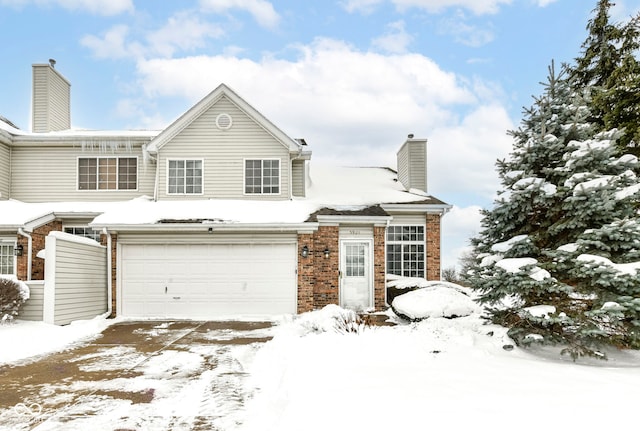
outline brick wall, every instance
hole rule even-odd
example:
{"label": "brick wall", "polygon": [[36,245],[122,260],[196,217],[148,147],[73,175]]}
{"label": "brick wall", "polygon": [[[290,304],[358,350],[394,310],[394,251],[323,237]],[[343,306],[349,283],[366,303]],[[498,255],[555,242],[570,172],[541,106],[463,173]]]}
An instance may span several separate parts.
{"label": "brick wall", "polygon": [[[313,297],[313,293],[315,282],[314,266],[315,256],[313,252],[314,248],[314,235],[308,234],[300,234],[298,237],[298,290],[297,295],[298,299],[297,306],[297,312],[301,313],[314,310]],[[309,249],[309,253],[307,257],[302,257],[302,251],[305,246]]]}
{"label": "brick wall", "polygon": [[[313,300],[314,308],[321,308],[329,304],[339,304],[339,228],[336,226],[321,226],[314,234],[314,246],[313,250],[314,258],[314,269],[315,281],[313,289]],[[324,252],[328,248],[330,252],[329,258],[325,257]]]}
{"label": "brick wall", "polygon": [[[313,234],[298,234],[298,309],[299,313],[321,308],[329,304],[340,304],[339,287],[339,269],[340,261],[339,238],[339,228],[335,226],[322,226]],[[374,305],[376,310],[382,310],[386,307],[385,270],[385,227],[374,227],[373,274],[374,290]],[[301,256],[304,245],[308,247],[310,253],[306,259]],[[325,257],[324,252],[328,248],[330,252],[329,257]]]}
{"label": "brick wall", "polygon": [[427,280],[440,280],[441,262],[441,246],[440,242],[441,238],[440,225],[441,214],[426,214],[426,266],[427,270],[426,277]]}
{"label": "brick wall", "polygon": [[[44,280],[44,268],[45,260],[40,258],[36,257],[37,253],[44,249],[46,236],[52,231],[62,231],[62,221],[53,221],[34,229],[30,234],[32,238],[32,257],[31,280]],[[18,234],[17,239],[18,245],[22,245],[24,255],[17,257],[17,275],[20,280],[27,280],[28,262],[28,238]]]}
{"label": "brick wall", "polygon": [[386,261],[385,256],[385,227],[374,227],[374,248],[373,252],[374,260],[374,273],[373,277],[374,285],[374,306],[376,311],[380,311],[386,309],[386,293],[385,276],[386,270],[385,265]]}
{"label": "brick wall", "polygon": [[[339,230],[337,226],[321,226],[314,234],[298,234],[298,309],[299,313],[321,308],[329,304],[339,304]],[[309,255],[306,259],[301,256],[302,249],[306,245],[309,250]],[[329,257],[325,257],[324,250],[328,248],[330,252]]]}

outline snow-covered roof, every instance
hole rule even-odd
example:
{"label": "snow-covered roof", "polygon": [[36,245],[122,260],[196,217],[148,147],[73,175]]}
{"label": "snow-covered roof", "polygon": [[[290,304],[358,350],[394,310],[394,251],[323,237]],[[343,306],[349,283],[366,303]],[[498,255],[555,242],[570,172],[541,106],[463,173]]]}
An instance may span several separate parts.
{"label": "snow-covered roof", "polygon": [[157,130],[95,130],[76,128],[66,130],[41,133],[37,133],[23,130],[17,128],[8,122],[2,117],[0,117],[0,130],[14,137],[27,137],[50,138],[54,139],[59,138],[144,138],[153,138],[161,132]]}
{"label": "snow-covered roof", "polygon": [[0,228],[19,227],[50,214],[63,213],[67,215],[93,212],[99,214],[91,224],[96,227],[134,226],[151,225],[158,227],[178,224],[236,225],[301,224],[307,222],[311,214],[323,208],[330,208],[342,211],[359,211],[371,206],[388,203],[433,206],[444,211],[448,205],[420,191],[407,192],[397,180],[394,172],[386,168],[331,168],[314,166],[310,171],[307,197],[288,200],[215,199],[193,200],[172,200],[154,201],[150,198],[143,197],[121,202],[85,202],[25,203],[12,200],[0,201]]}
{"label": "snow-covered roof", "polygon": [[33,224],[37,227],[40,220],[46,220],[49,216],[62,215],[70,217],[76,215],[79,217],[93,217],[119,205],[124,205],[126,202],[55,202],[27,203],[16,200],[9,199],[9,200],[0,201],[0,230],[13,230]]}

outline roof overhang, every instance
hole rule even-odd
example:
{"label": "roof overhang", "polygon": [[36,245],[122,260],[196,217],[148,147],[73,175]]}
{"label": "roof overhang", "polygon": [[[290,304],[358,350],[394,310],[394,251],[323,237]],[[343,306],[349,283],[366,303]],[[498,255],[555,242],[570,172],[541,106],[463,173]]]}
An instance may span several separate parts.
{"label": "roof overhang", "polygon": [[448,212],[452,207],[452,205],[446,204],[401,204],[395,203],[393,204],[381,204],[381,206],[384,210],[389,212],[404,213],[437,213],[444,214]]}
{"label": "roof overhang", "polygon": [[368,216],[346,215],[317,215],[316,217],[319,223],[323,225],[337,225],[341,224],[360,225],[364,225],[385,226],[392,220],[392,216]]}
{"label": "roof overhang", "polygon": [[143,224],[121,224],[101,225],[90,223],[90,227],[97,229],[105,228],[111,233],[126,232],[153,233],[174,233],[179,232],[184,233],[188,232],[193,233],[244,232],[267,232],[271,233],[286,232],[294,232],[300,234],[311,234],[318,230],[319,223],[313,222],[307,222],[303,223],[289,223],[285,224],[277,223],[260,224],[258,223],[165,223]]}
{"label": "roof overhang", "polygon": [[91,133],[83,134],[62,134],[57,133],[18,135],[13,137],[11,145],[25,147],[40,147],[44,146],[53,147],[66,147],[73,146],[93,148],[100,148],[104,147],[108,149],[110,145],[117,144],[128,146],[141,146],[146,144],[152,140],[155,134],[147,133],[137,133],[133,132],[130,134],[95,134]]}

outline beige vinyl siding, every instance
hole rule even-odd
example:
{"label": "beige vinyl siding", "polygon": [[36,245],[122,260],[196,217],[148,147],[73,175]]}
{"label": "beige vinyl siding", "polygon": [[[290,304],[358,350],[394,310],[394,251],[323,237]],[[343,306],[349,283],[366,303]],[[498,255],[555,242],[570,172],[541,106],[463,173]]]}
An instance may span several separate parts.
{"label": "beige vinyl siding", "polygon": [[70,128],[70,85],[68,81],[54,69],[49,65],[33,65],[33,102],[32,131],[37,132],[44,132],[66,130]]}
{"label": "beige vinyl siding", "polygon": [[427,191],[427,170],[426,165],[427,161],[426,146],[426,140],[412,140],[405,143],[398,152],[397,157],[397,161],[398,179],[406,189],[416,188],[420,190]]}
{"label": "beige vinyl siding", "polygon": [[[67,324],[75,320],[90,319],[105,312],[107,308],[107,280],[106,247],[61,238],[48,236],[46,241],[47,253],[47,261],[51,258],[55,259],[53,275],[48,273],[53,266],[48,266],[45,271],[45,302],[52,299],[54,304],[45,304],[45,321],[50,320],[51,316],[47,317],[47,306],[53,306],[53,322],[48,322],[60,325]],[[49,253],[49,247],[53,247],[53,252]]]}
{"label": "beige vinyl siding", "polygon": [[420,145],[421,143],[416,142],[411,145],[409,158],[410,168],[410,173],[411,177],[410,180],[412,188],[416,188],[421,190],[426,191],[427,187],[426,170],[426,145]]}
{"label": "beige vinyl siding", "polygon": [[409,166],[408,162],[409,154],[409,149],[407,144],[402,146],[397,155],[397,170],[398,180],[402,183],[405,188],[409,189]]}
{"label": "beige vinyl siding", "polygon": [[[158,199],[204,199],[215,198],[238,199],[289,199],[290,162],[288,149],[248,116],[226,97],[222,97],[209,110],[205,112],[160,149],[158,157],[159,176]],[[244,194],[244,159],[280,159],[280,193],[276,195]],[[169,159],[203,160],[203,195],[167,195],[167,163]],[[216,125],[216,117],[222,113],[230,114],[233,126],[226,130],[219,130]]]}
{"label": "beige vinyl siding", "polygon": [[25,283],[28,285],[30,292],[30,298],[24,303],[19,312],[17,319],[33,321],[43,321],[44,289],[44,281],[29,281]]}
{"label": "beige vinyl siding", "polygon": [[305,166],[305,160],[294,160],[292,163],[292,192],[293,196],[301,197],[305,197],[306,193],[306,188],[305,181],[306,177]]}
{"label": "beige vinyl siding", "polygon": [[11,196],[9,195],[10,189],[10,183],[11,161],[11,151],[9,147],[4,144],[0,144],[0,200],[8,199]]}
{"label": "beige vinyl siding", "polygon": [[[125,200],[144,195],[153,196],[155,175],[155,165],[144,166],[142,152],[139,146],[134,147],[131,151],[125,150],[114,151],[84,150],[78,147],[58,147],[14,146],[12,153],[12,175],[11,194],[12,198],[28,202],[61,201],[102,201]],[[87,190],[79,191],[77,181],[78,157],[138,157],[138,190]]]}

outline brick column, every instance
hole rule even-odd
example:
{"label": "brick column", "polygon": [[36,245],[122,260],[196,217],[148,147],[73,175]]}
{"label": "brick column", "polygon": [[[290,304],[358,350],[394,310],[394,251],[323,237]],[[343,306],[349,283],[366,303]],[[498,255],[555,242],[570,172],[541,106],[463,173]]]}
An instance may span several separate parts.
{"label": "brick column", "polygon": [[[313,310],[313,294],[315,282],[314,271],[314,265],[315,257],[313,252],[314,248],[314,236],[310,234],[298,234],[298,271],[297,312],[301,313]],[[306,246],[310,252],[306,258],[302,257],[302,249]]]}
{"label": "brick column", "polygon": [[441,262],[440,253],[441,255],[441,214],[437,213],[434,214],[430,213],[426,215],[426,280],[440,280]]}
{"label": "brick column", "polygon": [[[339,304],[339,230],[338,226],[321,226],[314,234],[314,247],[309,252],[313,252],[314,264],[313,266],[315,282],[313,288],[313,307],[317,309],[325,306],[329,304]],[[327,247],[331,253],[328,258],[324,256],[324,251]]]}
{"label": "brick column", "polygon": [[385,247],[385,227],[373,227],[374,242],[373,246],[374,270],[373,278],[374,284],[374,306],[376,311],[380,311],[386,309],[386,292],[385,275],[386,271],[385,264],[385,256],[386,252]]}

